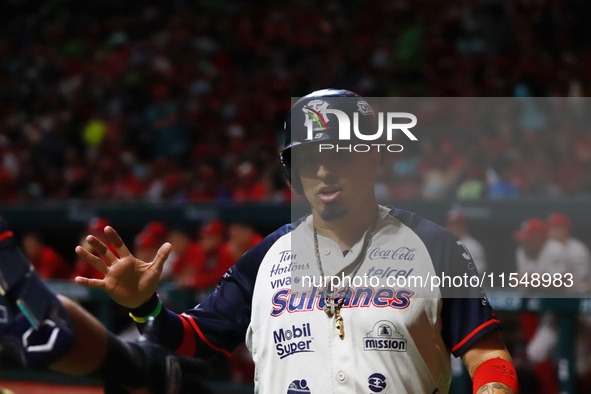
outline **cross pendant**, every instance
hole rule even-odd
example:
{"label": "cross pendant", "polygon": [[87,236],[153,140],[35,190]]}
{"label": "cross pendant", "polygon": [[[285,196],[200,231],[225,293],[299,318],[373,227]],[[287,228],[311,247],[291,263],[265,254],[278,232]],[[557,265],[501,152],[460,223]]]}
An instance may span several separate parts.
{"label": "cross pendant", "polygon": [[324,310],[328,317],[332,317],[336,314],[335,313],[337,310],[338,305],[337,301],[331,298],[326,298],[325,301]]}

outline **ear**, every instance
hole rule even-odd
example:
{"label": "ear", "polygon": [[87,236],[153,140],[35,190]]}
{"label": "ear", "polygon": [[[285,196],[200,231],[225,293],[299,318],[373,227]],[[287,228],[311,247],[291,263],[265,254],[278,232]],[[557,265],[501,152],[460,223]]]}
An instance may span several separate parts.
{"label": "ear", "polygon": [[[301,186],[301,182],[299,179],[299,174],[295,170],[289,171],[285,165],[283,167],[284,171],[283,172],[285,180],[287,185],[295,194],[299,195],[303,195],[303,187]],[[294,181],[292,184],[292,180]]]}
{"label": "ear", "polygon": [[294,192],[297,193],[294,189],[294,188],[290,180],[288,179],[286,179],[286,183],[289,189],[290,189]]}
{"label": "ear", "polygon": [[304,192],[302,184],[298,174],[297,171],[292,171],[291,178],[291,179],[287,181],[289,186],[294,193],[300,196],[304,195]]}

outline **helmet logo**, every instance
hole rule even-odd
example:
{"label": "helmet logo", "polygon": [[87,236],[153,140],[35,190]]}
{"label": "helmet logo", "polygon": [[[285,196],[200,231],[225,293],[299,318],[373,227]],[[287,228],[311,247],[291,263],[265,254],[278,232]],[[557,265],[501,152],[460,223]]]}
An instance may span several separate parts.
{"label": "helmet logo", "polygon": [[[304,115],[304,125],[307,130],[306,141],[334,140],[349,141],[354,133],[355,138],[362,141],[378,141],[385,131],[387,141],[392,141],[394,130],[401,130],[412,142],[418,139],[408,130],[417,124],[417,117],[411,113],[397,112],[378,113],[377,119],[378,127],[376,132],[372,134],[367,134],[371,125],[366,122],[360,123],[360,117],[370,117],[375,114],[371,106],[364,100],[356,97],[355,102],[357,111],[349,113],[337,108],[329,108],[332,103],[319,99],[314,99],[310,101],[301,109]],[[329,114],[334,116],[333,122],[337,122],[330,131],[328,127]],[[407,118],[411,123],[395,123],[395,118]],[[344,106],[343,108],[349,110],[351,106]],[[353,120],[349,119],[352,114]],[[401,146],[395,144],[398,148]]]}
{"label": "helmet logo", "polygon": [[[317,123],[321,130],[327,131],[328,129],[327,123],[329,120],[325,112],[328,107],[328,103],[322,100],[312,100],[306,106],[301,109],[306,115],[304,125],[309,129],[307,130],[312,130],[314,123]],[[309,135],[307,139],[312,139],[313,137]]]}

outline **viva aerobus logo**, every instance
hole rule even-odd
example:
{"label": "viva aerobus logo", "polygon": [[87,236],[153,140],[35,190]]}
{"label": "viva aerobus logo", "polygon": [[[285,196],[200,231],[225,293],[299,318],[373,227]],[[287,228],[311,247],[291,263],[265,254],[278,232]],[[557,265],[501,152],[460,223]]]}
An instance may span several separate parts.
{"label": "viva aerobus logo", "polygon": [[[379,112],[377,117],[378,123],[377,131],[373,134],[363,134],[359,128],[359,117],[373,115],[373,111],[366,101],[357,100],[357,111],[353,113],[353,122],[350,121],[350,117],[343,111],[329,107],[329,103],[322,100],[316,99],[309,102],[302,110],[306,115],[304,125],[307,129],[307,140],[319,140],[323,138],[323,133],[328,133],[328,124],[331,118],[336,118],[338,125],[338,141],[351,141],[351,128],[355,137],[362,141],[375,141],[381,138],[385,128],[387,141],[392,141],[394,130],[400,130],[412,141],[418,140],[414,134],[409,130],[417,124],[417,119],[415,115],[405,112]],[[322,143],[318,145],[320,152],[328,150],[355,152],[368,152],[372,147],[377,147],[378,151],[385,149],[389,152],[399,152],[403,151],[403,146],[399,144],[374,143],[366,144],[344,144]],[[402,118],[409,119],[410,123],[394,123],[394,121]],[[314,131],[315,124],[319,127],[320,131]]]}

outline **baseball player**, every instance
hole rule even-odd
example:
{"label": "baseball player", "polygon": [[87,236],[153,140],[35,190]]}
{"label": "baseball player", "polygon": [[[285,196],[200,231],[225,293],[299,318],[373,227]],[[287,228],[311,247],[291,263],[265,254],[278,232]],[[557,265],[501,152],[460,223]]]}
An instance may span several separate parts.
{"label": "baseball player", "polygon": [[556,240],[548,238],[548,229],[547,225],[543,220],[536,218],[530,218],[522,223],[520,229],[514,232],[514,239],[520,244],[516,250],[515,258],[517,271],[521,275],[528,273],[550,274],[567,272],[567,266],[561,244]]}
{"label": "baseball player", "polygon": [[571,231],[572,224],[570,218],[561,213],[555,212],[549,216],[547,220],[548,228],[548,238],[557,241],[562,248],[560,252],[564,257],[566,265],[566,272],[571,272],[576,279],[573,288],[574,291],[582,293],[586,292],[590,288],[591,266],[591,254],[588,247],[580,240],[572,236]]}
{"label": "baseball player", "polygon": [[[463,360],[473,379],[475,393],[517,393],[518,387],[515,372],[499,331],[500,325],[484,296],[456,298],[445,297],[439,289],[427,297],[419,286],[392,287],[333,285],[312,286],[307,290],[297,286],[304,272],[323,278],[340,274],[384,279],[410,276],[410,274],[475,273],[474,262],[459,240],[445,229],[410,212],[377,205],[372,182],[379,171],[382,153],[376,149],[363,153],[318,152],[319,143],[338,142],[338,123],[329,110],[349,111],[360,107],[359,129],[374,125],[374,114],[362,97],[345,90],[326,89],[304,96],[292,108],[286,122],[288,140],[280,155],[294,191],[306,197],[312,207],[312,214],[278,229],[243,255],[223,277],[212,294],[199,305],[181,314],[165,309],[155,292],[163,262],[170,251],[170,244],[162,245],[153,263],[142,262],[132,256],[113,228],[106,227],[105,232],[121,257],[117,258],[104,243],[90,235],[87,241],[101,256],[94,256],[80,246],[76,250],[79,256],[104,274],[104,279],[75,278],[78,284],[103,289],[117,302],[130,308],[130,315],[143,331],[147,321],[150,327],[156,327],[158,343],[179,355],[205,357],[218,353],[228,354],[239,344],[245,341],[255,361],[255,392],[267,394],[291,393],[447,393],[451,382],[450,353]],[[311,112],[319,119],[310,126]]]}

